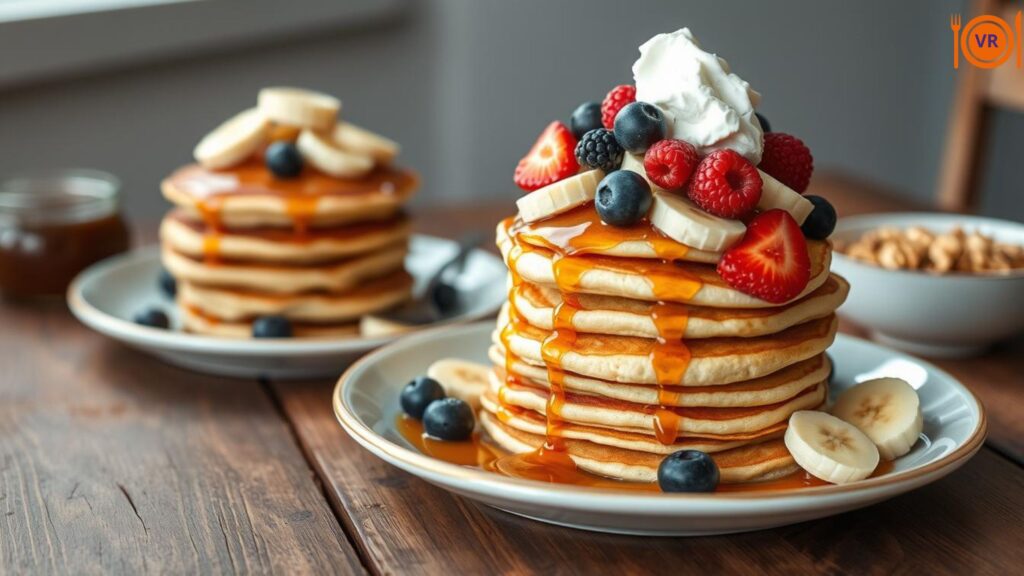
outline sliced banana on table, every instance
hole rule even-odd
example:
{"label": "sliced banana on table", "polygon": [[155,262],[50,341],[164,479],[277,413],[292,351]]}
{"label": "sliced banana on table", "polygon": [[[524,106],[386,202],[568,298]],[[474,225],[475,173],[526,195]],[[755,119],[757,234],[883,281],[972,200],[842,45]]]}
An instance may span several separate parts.
{"label": "sliced banana on table", "polygon": [[795,219],[798,224],[802,224],[814,208],[813,204],[801,195],[765,172],[758,170],[762,180],[762,192],[757,208],[763,211],[771,209],[781,209],[789,213]]}
{"label": "sliced banana on table", "polygon": [[334,129],[333,136],[334,142],[343,149],[369,156],[381,164],[388,164],[398,155],[400,148],[398,143],[385,137],[363,128],[347,122],[337,123]]}
{"label": "sliced banana on table", "polygon": [[525,223],[533,222],[562,213],[594,200],[597,186],[604,177],[604,172],[600,170],[589,170],[559,181],[529,193],[519,198],[516,202],[520,216]]}
{"label": "sliced banana on table", "polygon": [[896,378],[879,378],[860,383],[840,395],[832,411],[835,416],[856,426],[876,445],[882,458],[886,460],[892,460],[908,453],[917,441],[923,427],[923,419],[918,394],[906,381]]}
{"label": "sliced banana on table", "polygon": [[341,149],[333,142],[332,138],[310,130],[302,130],[296,142],[296,146],[304,159],[318,169],[330,175],[341,178],[355,178],[365,175],[373,169],[375,162],[370,156]]}
{"label": "sliced banana on table", "polygon": [[488,376],[491,369],[489,366],[456,358],[445,358],[432,363],[427,370],[427,376],[439,382],[445,390],[446,395],[464,400],[476,409],[479,409],[479,398],[488,385]]}
{"label": "sliced banana on table", "polygon": [[813,476],[835,484],[844,484],[864,479],[872,474],[879,462],[879,452],[875,445],[866,435],[853,425],[825,412],[804,410],[792,413],[784,438],[785,444],[798,465]]}
{"label": "sliced banana on table", "polygon": [[287,87],[270,87],[261,89],[258,95],[258,108],[265,118],[276,123],[295,126],[320,132],[330,132],[335,125],[341,108],[341,101],[329,95],[309,90]]}
{"label": "sliced banana on table", "polygon": [[651,224],[667,236],[678,242],[697,249],[714,252],[721,252],[743,237],[747,228],[742,222],[718,217],[704,211],[688,199],[672,193],[655,193],[653,204],[649,217]]}
{"label": "sliced banana on table", "polygon": [[223,123],[203,138],[194,149],[194,158],[203,166],[210,169],[220,169],[240,163],[258,150],[265,141],[270,127],[269,122],[256,108],[243,111]]}

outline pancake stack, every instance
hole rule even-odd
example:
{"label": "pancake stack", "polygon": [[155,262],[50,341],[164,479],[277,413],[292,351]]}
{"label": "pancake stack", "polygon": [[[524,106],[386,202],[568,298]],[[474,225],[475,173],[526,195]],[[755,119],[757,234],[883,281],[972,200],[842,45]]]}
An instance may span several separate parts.
{"label": "pancake stack", "polygon": [[[177,207],[163,219],[160,233],[164,266],[177,281],[177,297],[186,331],[233,338],[251,338],[254,324],[261,317],[273,316],[286,318],[295,337],[358,336],[361,317],[399,305],[410,298],[413,280],[403,268],[411,226],[402,208],[419,186],[416,174],[392,165],[398,144],[339,119],[341,102],[324,94],[289,88],[268,88],[260,92],[258,107],[238,115],[207,136],[196,148],[196,163],[177,170],[162,182],[162,194]],[[274,163],[272,153],[292,162]]]}
{"label": "pancake stack", "polygon": [[834,312],[847,296],[848,283],[829,271],[831,248],[827,241],[807,240],[812,276],[800,296],[775,305],[731,287],[715,270],[721,254],[691,248],[665,236],[646,220],[627,228],[604,225],[590,203],[532,224],[510,217],[497,226],[497,243],[510,270],[510,297],[498,320],[490,355],[494,365],[490,389],[483,395],[480,421],[491,438],[508,451],[536,456],[562,452],[581,470],[627,481],[656,482],[658,466],[666,455],[689,448],[709,453],[719,467],[722,483],[754,482],[781,477],[798,469],[783,440],[789,417],[794,411],[821,408],[826,402],[830,363],[825,353],[838,328]]}

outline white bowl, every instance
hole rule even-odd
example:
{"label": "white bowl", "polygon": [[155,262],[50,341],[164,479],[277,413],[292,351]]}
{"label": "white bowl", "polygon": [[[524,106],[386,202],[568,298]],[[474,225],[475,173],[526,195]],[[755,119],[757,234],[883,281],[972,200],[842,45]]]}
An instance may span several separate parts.
{"label": "white bowl", "polygon": [[[836,252],[831,269],[847,279],[851,286],[849,297],[838,312],[871,332],[872,337],[884,343],[917,354],[936,357],[963,357],[978,353],[997,341],[1008,338],[1024,330],[1024,307],[1020,304],[1024,293],[1024,269],[1006,275],[953,273],[941,275],[914,271],[891,270],[858,261]],[[1024,224],[981,217],[933,213],[892,213],[841,218],[832,237],[833,240],[852,241],[867,231],[880,227],[905,228],[917,225],[938,233],[960,226],[968,232],[976,230],[1001,242],[1024,245]]]}

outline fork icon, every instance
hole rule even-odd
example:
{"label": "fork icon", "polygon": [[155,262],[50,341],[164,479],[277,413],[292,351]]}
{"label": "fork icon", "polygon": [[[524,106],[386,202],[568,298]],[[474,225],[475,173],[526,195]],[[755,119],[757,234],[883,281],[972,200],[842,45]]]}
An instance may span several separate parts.
{"label": "fork icon", "polygon": [[953,37],[954,41],[953,45],[954,59],[954,69],[958,69],[959,65],[959,33],[961,26],[961,18],[960,14],[952,14],[950,20],[950,26],[953,33]]}

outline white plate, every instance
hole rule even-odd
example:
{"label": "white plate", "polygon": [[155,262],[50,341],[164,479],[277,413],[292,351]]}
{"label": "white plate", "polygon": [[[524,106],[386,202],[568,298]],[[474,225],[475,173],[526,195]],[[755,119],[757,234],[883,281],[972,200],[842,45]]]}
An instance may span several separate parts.
{"label": "white plate", "polygon": [[[337,376],[352,360],[396,338],[300,339],[237,340],[191,334],[174,329],[164,330],[137,325],[131,319],[139,310],[155,305],[168,312],[173,328],[180,325],[175,304],[159,290],[157,279],[161,266],[158,246],[151,246],[110,258],[91,267],[78,276],[69,288],[68,303],[76,317],[94,330],[174,364],[198,371],[235,377],[288,379]],[[459,279],[459,288],[469,295],[467,311],[450,319],[446,323],[468,322],[495,314],[507,295],[505,285],[506,269],[499,258],[482,250],[474,250],[467,259],[465,272]],[[414,290],[420,290],[429,277],[457,251],[456,242],[431,236],[413,235],[405,266],[415,279]]]}
{"label": "white plate", "polygon": [[853,337],[839,335],[830,352],[836,363],[834,393],[856,382],[883,375],[903,377],[919,391],[925,422],[921,439],[909,454],[897,460],[891,473],[845,486],[828,486],[786,491],[716,494],[649,494],[551,484],[512,478],[474,468],[458,466],[423,455],[405,441],[394,428],[400,389],[413,377],[423,373],[431,362],[442,357],[460,357],[485,363],[493,323],[486,322],[416,334],[366,356],[350,367],[336,386],[333,402],[335,413],[343,428],[363,447],[389,463],[452,492],[513,513],[550,523],[604,532],[649,535],[704,535],[764,529],[815,519],[867,506],[938,480],[961,466],[982,446],[986,429],[985,412],[976,398],[953,377],[926,362]]}

